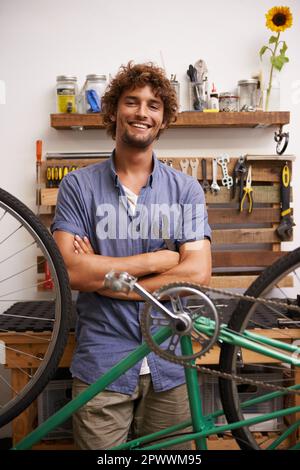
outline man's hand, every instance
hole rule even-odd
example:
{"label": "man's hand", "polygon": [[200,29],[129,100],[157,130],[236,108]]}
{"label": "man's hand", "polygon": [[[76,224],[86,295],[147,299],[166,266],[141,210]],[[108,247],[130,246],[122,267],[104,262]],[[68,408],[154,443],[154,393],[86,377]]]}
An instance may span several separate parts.
{"label": "man's hand", "polygon": [[74,246],[75,255],[76,254],[95,254],[93,249],[88,238],[86,236],[82,238],[78,236],[80,235],[75,235],[73,244]]}

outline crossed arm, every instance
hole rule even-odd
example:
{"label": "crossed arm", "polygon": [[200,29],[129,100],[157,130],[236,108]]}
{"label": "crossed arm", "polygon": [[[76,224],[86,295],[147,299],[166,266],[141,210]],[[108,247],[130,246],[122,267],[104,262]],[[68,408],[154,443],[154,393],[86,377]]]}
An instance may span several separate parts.
{"label": "crossed arm", "polygon": [[61,231],[54,231],[54,238],[63,256],[69,275],[71,287],[81,291],[97,291],[102,295],[113,298],[137,300],[141,300],[138,295],[134,293],[126,294],[114,292],[104,288],[104,276],[109,271],[125,271],[139,279],[139,283],[146,289],[151,292],[165,284],[180,281],[192,282],[205,285],[209,284],[211,273],[211,253],[209,240],[203,240],[185,243],[180,248],[179,254],[168,250],[164,250],[125,257],[111,257],[95,254],[87,238],[82,239],[69,233]]}

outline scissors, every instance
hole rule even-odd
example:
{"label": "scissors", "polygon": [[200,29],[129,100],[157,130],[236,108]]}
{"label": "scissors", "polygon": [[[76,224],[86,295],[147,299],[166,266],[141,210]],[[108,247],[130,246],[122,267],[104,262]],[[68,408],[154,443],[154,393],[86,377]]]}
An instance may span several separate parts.
{"label": "scissors", "polygon": [[240,212],[242,212],[244,207],[244,204],[247,196],[249,202],[248,213],[251,213],[253,209],[253,199],[252,195],[253,189],[251,185],[252,183],[252,168],[250,164],[248,171],[245,187],[243,189],[244,193],[240,203]]}

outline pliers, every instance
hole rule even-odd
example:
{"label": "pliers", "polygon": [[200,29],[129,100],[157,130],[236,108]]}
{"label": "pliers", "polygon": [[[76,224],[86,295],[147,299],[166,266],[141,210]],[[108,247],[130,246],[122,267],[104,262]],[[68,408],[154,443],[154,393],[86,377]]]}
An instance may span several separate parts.
{"label": "pliers", "polygon": [[243,189],[244,193],[240,203],[240,212],[244,211],[243,210],[246,198],[247,196],[249,204],[248,209],[248,213],[251,213],[253,209],[253,198],[252,194],[253,190],[252,185],[252,168],[250,164],[248,171],[245,187]]}
{"label": "pliers", "polygon": [[240,187],[239,192],[239,203],[240,203],[243,196],[244,179],[247,172],[247,167],[245,162],[246,160],[246,156],[242,155],[238,158],[238,159],[234,168],[233,175],[233,184],[231,194],[231,198],[233,199],[235,198],[237,183]]}

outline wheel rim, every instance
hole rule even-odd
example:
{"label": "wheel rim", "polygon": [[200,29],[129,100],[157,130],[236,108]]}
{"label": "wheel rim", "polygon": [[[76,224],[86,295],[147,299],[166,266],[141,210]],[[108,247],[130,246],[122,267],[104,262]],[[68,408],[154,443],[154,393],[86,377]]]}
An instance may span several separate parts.
{"label": "wheel rim", "polygon": [[[248,289],[247,294],[255,297],[274,298],[279,298],[281,303],[287,303],[287,299],[296,303],[297,294],[300,290],[300,275],[299,271],[300,261],[300,252],[296,252],[285,260],[281,260],[265,272],[254,286]],[[293,379],[292,369],[281,363],[257,362],[242,367],[239,348],[233,346],[223,345],[220,364],[223,371],[239,375],[248,370],[256,380],[268,381],[281,386],[289,386]],[[257,405],[256,409],[242,411],[241,404],[246,399],[255,398],[247,395],[247,388],[232,381],[220,380],[221,397],[226,417],[229,422],[241,420],[253,416],[254,412],[259,413],[271,412],[281,408],[291,406],[286,404],[286,399],[276,399]],[[228,325],[232,330],[242,332],[246,329],[253,328],[263,329],[262,334],[266,334],[267,324],[267,316],[272,318],[271,324],[276,325],[283,320],[287,321],[292,315],[290,310],[279,307],[266,307],[259,303],[251,303],[241,301],[234,313]],[[263,423],[255,428],[241,428],[232,432],[242,449],[257,449],[268,448],[272,443],[270,436],[273,430],[281,434],[286,428],[286,418],[267,423]],[[295,336],[295,329],[285,327],[278,331],[278,335],[285,341],[291,341]],[[278,445],[278,449],[292,447],[295,437],[295,433]],[[251,390],[258,396],[268,393],[262,389]],[[293,275],[294,287],[287,287]],[[278,327],[273,331],[277,335]],[[298,325],[296,329],[298,334]]]}
{"label": "wheel rim", "polygon": [[[28,209],[10,195],[6,199],[6,194],[1,191],[0,204],[0,270],[1,274],[0,285],[0,339],[2,343],[0,374],[1,389],[5,391],[1,394],[0,417],[0,425],[7,423],[29,405],[50,379],[54,372],[63,348],[66,338],[66,330],[71,302],[67,282],[62,295],[62,282],[68,280],[60,265],[61,261],[54,242],[45,229]],[[37,256],[41,256],[48,264],[53,289],[46,291],[39,290],[47,281],[37,278]],[[17,384],[6,374],[5,367],[18,370],[20,381],[23,385]],[[11,325],[15,322],[14,332],[11,331]],[[24,311],[30,307],[31,311]]]}

